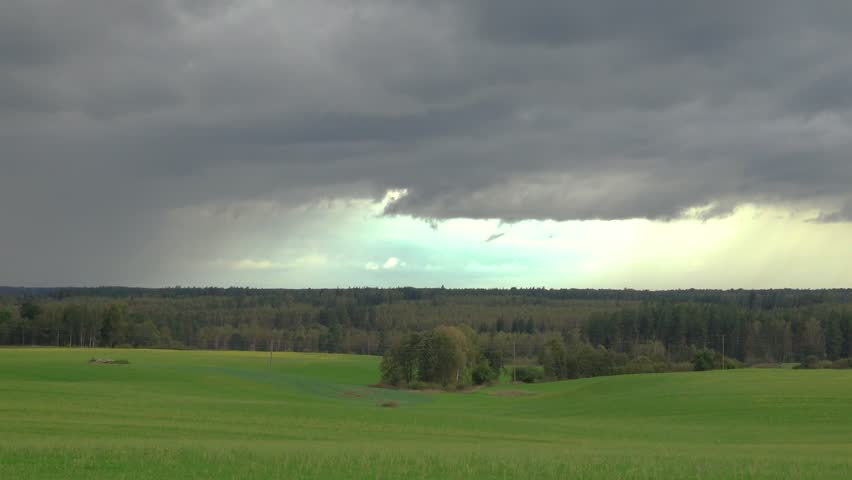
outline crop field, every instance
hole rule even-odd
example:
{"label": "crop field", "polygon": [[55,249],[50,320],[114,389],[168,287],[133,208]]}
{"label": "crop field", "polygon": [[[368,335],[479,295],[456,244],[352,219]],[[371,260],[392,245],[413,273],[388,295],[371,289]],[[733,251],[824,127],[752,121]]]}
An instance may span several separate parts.
{"label": "crop field", "polygon": [[[377,381],[379,357],[342,355],[279,353],[239,352],[57,349],[0,349],[0,479],[54,478],[95,479],[167,478],[543,478],[615,479],[688,478],[734,479],[761,478],[852,478],[852,371],[768,369],[621,376],[529,385],[501,385],[460,393],[394,391],[366,386]],[[87,363],[93,356],[130,360],[127,365]]]}

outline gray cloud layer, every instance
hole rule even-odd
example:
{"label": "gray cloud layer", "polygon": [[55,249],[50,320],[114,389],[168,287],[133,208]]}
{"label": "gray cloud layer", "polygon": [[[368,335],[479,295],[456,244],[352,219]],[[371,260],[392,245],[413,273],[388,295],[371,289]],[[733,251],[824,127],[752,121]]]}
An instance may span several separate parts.
{"label": "gray cloud layer", "polygon": [[[23,245],[63,262],[58,246],[73,242],[121,256],[152,235],[158,211],[191,205],[262,197],[293,204],[317,198],[381,196],[388,188],[407,189],[409,193],[388,206],[387,212],[436,219],[457,217],[519,219],[675,218],[688,208],[713,204],[710,214],[722,214],[743,201],[824,208],[823,221],[849,221],[852,177],[852,56],[852,4],[844,0],[805,2],[789,0],[693,2],[680,0],[579,2],[547,0],[531,4],[509,0],[455,2],[353,1],[49,0],[5,0],[0,7],[0,203],[0,223],[17,226],[4,234],[5,253]],[[31,240],[45,234],[64,241]]]}

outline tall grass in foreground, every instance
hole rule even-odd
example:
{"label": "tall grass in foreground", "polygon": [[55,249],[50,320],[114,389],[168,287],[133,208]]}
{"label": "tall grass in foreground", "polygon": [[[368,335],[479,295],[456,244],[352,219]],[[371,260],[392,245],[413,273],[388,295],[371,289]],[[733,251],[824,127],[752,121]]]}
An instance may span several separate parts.
{"label": "tall grass in foreground", "polygon": [[426,454],[415,456],[392,453],[348,453],[333,455],[302,453],[287,453],[259,455],[249,451],[209,451],[162,449],[123,449],[104,451],[69,449],[11,449],[0,449],[0,470],[5,478],[82,479],[133,479],[166,478],[199,479],[224,478],[260,479],[279,478],[326,479],[335,478],[368,479],[469,479],[564,478],[573,479],[651,479],[672,478],[736,479],[777,478],[815,479],[850,478],[852,468],[848,462],[833,463],[751,460],[746,457],[697,459],[680,457],[676,455],[640,458],[565,454],[553,457],[530,454],[507,457],[463,454],[446,456]]}

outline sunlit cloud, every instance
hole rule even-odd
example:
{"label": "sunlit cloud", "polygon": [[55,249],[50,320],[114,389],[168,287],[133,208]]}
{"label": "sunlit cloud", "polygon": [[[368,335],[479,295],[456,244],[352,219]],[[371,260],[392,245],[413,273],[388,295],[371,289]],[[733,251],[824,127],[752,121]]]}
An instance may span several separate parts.
{"label": "sunlit cloud", "polygon": [[231,263],[230,267],[238,270],[265,270],[275,268],[282,268],[284,265],[266,260],[243,259],[232,263]]}
{"label": "sunlit cloud", "polygon": [[399,259],[395,257],[391,257],[386,260],[382,266],[383,269],[394,269],[401,265],[402,265]]}

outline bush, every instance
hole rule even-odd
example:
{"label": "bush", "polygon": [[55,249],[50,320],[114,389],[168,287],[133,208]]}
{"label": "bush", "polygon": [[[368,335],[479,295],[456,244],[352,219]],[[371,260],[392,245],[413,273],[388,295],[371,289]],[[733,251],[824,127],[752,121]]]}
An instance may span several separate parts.
{"label": "bush", "polygon": [[690,362],[673,362],[669,364],[668,371],[673,372],[685,372],[694,371],[694,365]]}
{"label": "bush", "polygon": [[696,371],[705,371],[714,369],[717,365],[717,356],[715,351],[706,348],[697,351],[694,355],[692,361],[693,369]]}
{"label": "bush", "polygon": [[728,369],[739,369],[744,367],[743,363],[733,358],[727,357],[722,357],[719,353],[714,350],[705,348],[696,351],[691,362],[695,371],[703,371],[721,368]]}
{"label": "bush", "polygon": [[645,356],[640,356],[636,358],[627,362],[627,363],[623,368],[622,372],[627,374],[650,373],[657,373],[657,365],[652,360]]}
{"label": "bush", "polygon": [[497,379],[498,375],[491,367],[488,362],[483,359],[476,365],[471,374],[472,379],[474,384],[481,385],[490,383]]}
{"label": "bush", "polygon": [[391,400],[384,402],[380,404],[381,407],[394,408],[398,407],[399,406],[398,402]]}
{"label": "bush", "polygon": [[646,358],[657,364],[666,364],[668,360],[667,350],[661,341],[652,341],[645,343],[639,343],[632,346],[631,352],[637,359],[642,358]]}
{"label": "bush", "polygon": [[724,363],[725,369],[740,369],[745,367],[745,364],[734,358],[724,357]]}
{"label": "bush", "polygon": [[151,346],[147,348],[158,349],[183,350],[190,350],[191,348],[182,342],[171,339],[162,341],[158,344]]}
{"label": "bush", "polygon": [[760,363],[752,364],[751,367],[752,368],[771,369],[782,368],[782,364],[780,363],[764,362],[765,363]]}
{"label": "bush", "polygon": [[810,370],[814,370],[822,368],[831,368],[832,362],[828,360],[821,360],[815,355],[808,355],[799,365],[793,368]]}
{"label": "bush", "polygon": [[538,368],[529,366],[519,366],[514,368],[515,379],[524,383],[534,383],[544,379],[544,374],[542,370]]}
{"label": "bush", "polygon": [[594,348],[587,344],[582,344],[571,350],[568,355],[567,362],[567,370],[569,374],[566,378],[583,378],[612,375],[618,373],[618,366],[626,364],[627,360],[626,355],[622,353],[613,352],[601,346]]}
{"label": "bush", "polygon": [[842,358],[837,360],[833,362],[831,368],[838,369],[846,369],[850,368],[850,359],[846,358]]}

